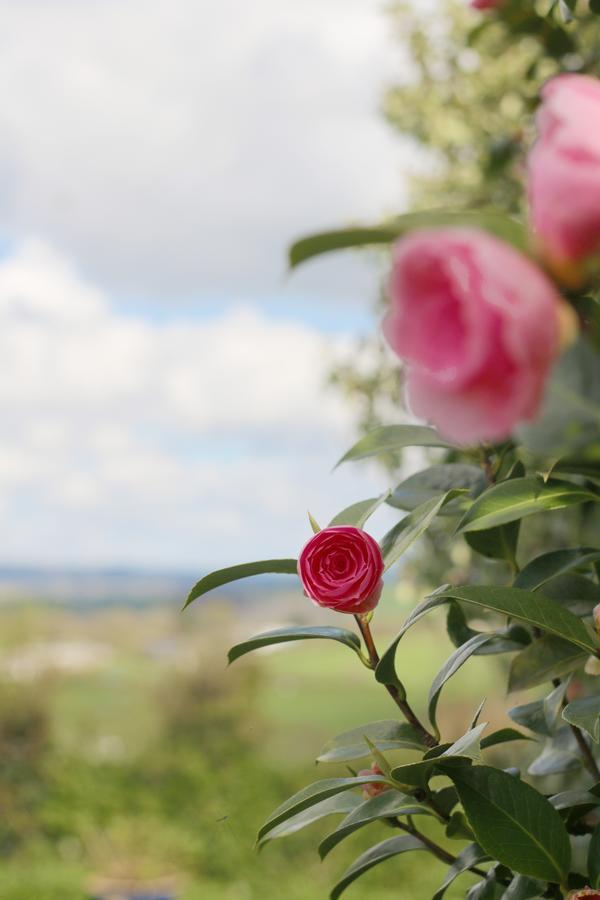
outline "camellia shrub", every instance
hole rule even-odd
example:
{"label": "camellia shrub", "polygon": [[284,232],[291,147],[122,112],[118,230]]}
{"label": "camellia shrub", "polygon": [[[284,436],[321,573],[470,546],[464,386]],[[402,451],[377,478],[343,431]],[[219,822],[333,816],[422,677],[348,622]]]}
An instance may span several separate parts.
{"label": "camellia shrub", "polygon": [[[353,832],[385,821],[396,833],[368,849],[343,873],[331,893],[333,900],[373,866],[404,853],[423,851],[448,867],[432,900],[439,900],[458,876],[469,875],[468,898],[600,898],[600,583],[600,541],[546,547],[531,558],[520,539],[523,520],[579,512],[582,526],[594,518],[600,499],[600,82],[592,75],[565,73],[551,79],[542,90],[525,178],[529,209],[528,225],[494,210],[436,211],[409,214],[375,228],[355,228],[307,237],[291,247],[292,266],[324,252],[367,245],[392,245],[384,335],[404,367],[408,407],[423,424],[393,424],[367,433],[341,460],[359,460],[408,447],[433,448],[441,459],[377,498],[356,502],[321,529],[311,518],[313,534],[295,559],[277,559],[233,566],[202,578],[192,590],[187,603],[228,582],[262,573],[286,573],[298,578],[308,599],[354,623],[356,628],[329,626],[283,628],[258,635],[230,649],[229,661],[267,645],[311,639],[335,640],[349,649],[396,705],[397,718],[357,726],[330,741],[318,761],[349,765],[348,776],[318,779],[281,804],[257,832],[260,845],[333,815],[340,820],[318,847],[322,858]],[[384,573],[400,560],[412,544],[440,517],[452,526],[452,541],[466,542],[472,553],[494,562],[494,583],[442,584],[414,608],[393,641],[380,655],[375,634]],[[444,685],[473,655],[507,655],[509,689],[534,689],[531,701],[508,711],[516,727],[489,730],[480,707],[457,740],[448,741],[440,731],[437,711]],[[411,706],[397,660],[399,644],[420,619],[445,609],[448,634],[455,650],[433,680],[425,713]],[[489,764],[488,749],[526,740],[539,742],[540,752],[526,773]],[[370,516],[386,502],[403,516],[379,541],[366,530]],[[565,777],[564,789],[548,794],[539,789],[539,775]],[[475,2],[484,16],[500,15],[513,4]],[[465,839],[458,854],[448,851],[448,837]],[[577,3],[560,3],[565,20],[575,12]],[[414,752],[411,762],[397,762],[397,750]],[[367,757],[367,768],[349,768]]]}

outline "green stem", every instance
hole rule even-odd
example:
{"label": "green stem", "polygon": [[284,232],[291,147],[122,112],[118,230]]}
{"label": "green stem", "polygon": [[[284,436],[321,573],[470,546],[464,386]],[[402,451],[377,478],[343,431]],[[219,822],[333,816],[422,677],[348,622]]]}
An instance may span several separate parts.
{"label": "green stem", "polygon": [[[454,865],[458,859],[413,826],[408,825],[395,818],[392,821],[395,826],[417,838],[441,861],[449,865]],[[487,874],[485,871],[480,869],[475,866],[471,866],[468,870],[477,876],[485,878]]]}

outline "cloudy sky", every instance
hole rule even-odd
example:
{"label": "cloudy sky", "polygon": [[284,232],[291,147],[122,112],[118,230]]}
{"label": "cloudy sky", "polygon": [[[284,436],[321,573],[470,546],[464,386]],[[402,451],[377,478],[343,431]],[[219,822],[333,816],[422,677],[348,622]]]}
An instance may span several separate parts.
{"label": "cloudy sky", "polygon": [[0,563],[202,568],[254,558],[294,554],[307,535],[306,508],[325,520],[347,503],[370,495],[382,485],[375,469],[329,470],[353,436],[353,411],[323,385],[332,358],[347,353],[352,335],[373,325],[369,309],[378,276],[371,264],[345,256],[316,263],[288,278],[285,272],[285,248],[290,239],[307,231],[356,219],[369,220],[403,207],[403,174],[411,154],[377,115],[382,88],[402,73],[403,64],[379,0],[113,0],[0,0],[0,278]]}

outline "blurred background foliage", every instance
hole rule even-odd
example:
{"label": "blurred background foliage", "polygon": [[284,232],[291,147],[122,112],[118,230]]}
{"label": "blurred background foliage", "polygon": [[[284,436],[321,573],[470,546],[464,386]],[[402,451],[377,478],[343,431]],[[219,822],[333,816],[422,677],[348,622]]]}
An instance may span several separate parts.
{"label": "blurred background foliage", "polygon": [[[22,605],[0,609],[0,896],[5,900],[69,900],[103,895],[120,885],[146,885],[188,900],[314,900],[327,895],[328,886],[373,838],[357,833],[321,865],[315,853],[315,833],[309,829],[256,855],[252,847],[257,826],[281,800],[314,778],[314,767],[305,764],[332,734],[394,713],[383,692],[374,691],[369,676],[346,659],[344,648],[301,647],[257,656],[225,672],[225,650],[234,640],[273,625],[314,620],[315,612],[301,596],[281,589],[234,604],[224,597],[180,615],[172,606],[93,612]],[[418,163],[411,177],[411,202],[415,208],[495,206],[522,216],[523,156],[532,138],[532,115],[541,82],[558,70],[598,71],[598,21],[579,3],[576,22],[564,23],[564,9],[546,4],[507,3],[501,17],[476,15],[457,0],[433,15],[418,11],[418,4],[395,4],[388,13],[402,49],[412,59],[411,79],[388,89],[382,107],[390,126],[414,143]],[[360,410],[360,427],[401,419],[401,375],[378,338],[369,335],[355,348],[354,363],[332,373],[332,379]],[[465,581],[472,562],[465,544],[449,550],[443,526],[404,567],[402,585],[388,589],[376,627],[383,645],[425,588],[447,580]],[[490,693],[485,716],[495,726],[509,725],[497,689],[499,660],[474,658],[447,689],[441,716],[446,734],[462,734],[481,698]],[[352,888],[355,899],[414,900],[430,895],[443,879],[444,867],[406,858],[393,868],[383,867]],[[434,618],[420,625],[402,651],[400,666],[416,705],[425,702],[426,687],[449,651],[442,622]],[[553,541],[566,543],[573,532],[597,527],[584,508],[584,519],[569,511],[553,519]],[[528,527],[526,553],[545,548],[547,536]],[[451,900],[465,894],[461,885],[446,893]],[[520,748],[524,765],[538,751]],[[338,766],[326,774],[346,774]]]}

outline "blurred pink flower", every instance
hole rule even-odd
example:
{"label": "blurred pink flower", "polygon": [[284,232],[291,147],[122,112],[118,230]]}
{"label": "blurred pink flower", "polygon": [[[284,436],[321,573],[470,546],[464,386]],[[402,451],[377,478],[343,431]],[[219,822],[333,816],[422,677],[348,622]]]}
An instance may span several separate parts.
{"label": "blurred pink flower", "polygon": [[[383,782],[379,783],[373,782],[362,786],[363,794],[367,800],[391,789],[389,785]],[[381,775],[385,777],[383,772],[377,764],[373,763],[370,769],[363,769],[358,772],[358,776]]]}
{"label": "blurred pink flower", "polygon": [[596,890],[589,888],[585,888],[580,890],[572,892],[568,894],[567,900],[585,900],[586,897],[589,900],[600,900],[600,890]]}
{"label": "blurred pink flower", "polygon": [[542,88],[542,103],[537,115],[538,139],[529,157],[529,196],[532,223],[543,254],[555,272],[563,277],[567,283],[576,283],[582,279],[579,270],[586,257],[600,251],[600,80],[589,76],[566,74],[554,78]]}
{"label": "blurred pink flower", "polygon": [[480,10],[487,10],[499,7],[504,0],[471,0],[470,4],[472,8]]}
{"label": "blurred pink flower", "polygon": [[392,349],[407,363],[407,391],[410,408],[416,415],[433,423],[445,437],[461,445],[507,438],[516,424],[536,416],[550,368],[560,349],[563,317],[571,321],[574,313],[560,297],[553,284],[533,262],[507,244],[485,232],[469,228],[444,228],[415,232],[397,242],[389,286],[391,306],[384,323],[384,333]]}
{"label": "blurred pink flower", "polygon": [[307,596],[320,606],[344,613],[363,614],[372,611],[379,601],[383,584],[382,579],[384,565],[380,548],[376,541],[364,531],[352,526],[336,526],[322,529],[310,539],[301,552],[298,564],[298,573]]}

